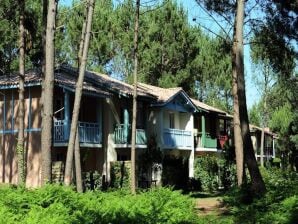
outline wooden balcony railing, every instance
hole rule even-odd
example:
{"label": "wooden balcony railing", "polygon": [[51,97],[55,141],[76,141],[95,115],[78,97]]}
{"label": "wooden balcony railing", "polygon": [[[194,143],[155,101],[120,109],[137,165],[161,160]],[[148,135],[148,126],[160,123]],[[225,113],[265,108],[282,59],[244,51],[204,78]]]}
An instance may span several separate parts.
{"label": "wooden balcony railing", "polygon": [[212,138],[210,134],[208,133],[198,132],[197,137],[198,138],[197,145],[196,147],[207,148],[217,148],[217,138]]}
{"label": "wooden balcony railing", "polygon": [[190,148],[192,147],[192,143],[193,141],[191,131],[182,130],[178,129],[168,129],[168,128],[163,130],[163,136],[164,144],[166,147],[175,148]]}
{"label": "wooden balcony railing", "polygon": [[[100,126],[98,123],[84,122],[80,122],[79,120],[78,124],[80,143],[85,143],[100,144],[102,139],[102,131],[100,130]],[[70,125],[71,124],[67,125],[66,124],[64,120],[56,120],[58,121],[54,121],[53,132],[53,139],[54,143],[67,143],[69,139]]]}
{"label": "wooden balcony railing", "polygon": [[[115,144],[131,144],[131,126],[129,123],[128,125],[122,124],[117,124],[114,130],[114,140]],[[147,143],[146,131],[143,129],[136,129],[136,144],[139,145],[146,145]]]}

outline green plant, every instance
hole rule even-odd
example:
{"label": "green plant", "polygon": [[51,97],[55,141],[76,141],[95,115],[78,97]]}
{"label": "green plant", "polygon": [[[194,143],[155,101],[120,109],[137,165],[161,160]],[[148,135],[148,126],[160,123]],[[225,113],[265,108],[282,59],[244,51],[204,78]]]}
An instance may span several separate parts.
{"label": "green plant", "polygon": [[267,192],[262,198],[253,198],[249,189],[251,188],[245,186],[241,189],[234,189],[229,192],[228,196],[224,198],[224,202],[231,208],[231,211],[235,218],[235,223],[261,223],[259,224],[280,223],[289,224],[294,223],[298,223],[298,197],[297,199],[298,191],[298,177],[297,173],[291,172],[287,172],[274,168],[269,169],[261,169],[261,172],[267,187]]}
{"label": "green plant", "polygon": [[121,190],[108,192],[94,191],[88,191],[85,193],[76,193],[72,188],[55,185],[48,185],[43,188],[27,190],[29,189],[3,186],[0,187],[0,223],[82,223],[86,224],[97,223],[105,224],[112,223],[146,223],[150,224],[161,223],[198,223],[197,215],[194,210],[194,204],[191,198],[176,191],[166,188],[158,188],[132,195],[129,191]]}
{"label": "green plant", "polygon": [[88,172],[84,172],[82,176],[83,176],[83,182],[84,190],[99,190],[103,187],[102,184],[102,178],[101,174],[97,171],[92,171]]}
{"label": "green plant", "polygon": [[120,188],[129,188],[130,186],[130,162],[124,161],[116,161],[111,163],[111,181],[110,186],[113,188],[119,189]]}
{"label": "green plant", "polygon": [[224,151],[220,157],[213,155],[207,155],[200,157],[196,158],[195,163],[195,178],[199,181],[200,185],[200,191],[216,191],[220,188],[228,189],[235,184],[235,166],[233,162],[231,162],[229,158],[226,157],[230,156]]}

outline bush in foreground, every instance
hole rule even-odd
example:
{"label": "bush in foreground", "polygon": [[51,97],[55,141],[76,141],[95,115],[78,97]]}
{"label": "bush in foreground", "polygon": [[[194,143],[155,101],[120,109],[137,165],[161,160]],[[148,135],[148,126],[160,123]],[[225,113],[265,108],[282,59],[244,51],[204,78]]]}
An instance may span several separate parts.
{"label": "bush in foreground", "polygon": [[49,185],[39,189],[29,190],[22,188],[16,188],[8,186],[4,186],[0,187],[0,223],[53,223],[57,224],[68,223],[197,223],[197,217],[194,208],[193,201],[187,196],[182,195],[180,192],[164,188],[153,189],[149,191],[135,195],[129,193],[124,191],[106,192],[89,192],[81,194],[75,192],[70,188],[54,185]]}
{"label": "bush in foreground", "polygon": [[297,173],[293,173],[276,169],[269,170],[262,170],[262,175],[265,181],[267,189],[267,193],[262,198],[254,199],[248,189],[250,188],[231,191],[229,196],[225,197],[224,201],[231,207],[231,212],[235,219],[235,223],[252,223],[269,224],[273,223],[286,224],[291,224],[298,223],[298,177]]}

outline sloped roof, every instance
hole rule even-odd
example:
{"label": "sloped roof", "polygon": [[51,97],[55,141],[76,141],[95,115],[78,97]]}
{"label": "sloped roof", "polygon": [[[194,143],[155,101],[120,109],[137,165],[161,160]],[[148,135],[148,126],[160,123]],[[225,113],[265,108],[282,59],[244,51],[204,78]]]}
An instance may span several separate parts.
{"label": "sloped roof", "polygon": [[155,106],[162,106],[168,103],[180,94],[182,95],[187,102],[187,105],[193,109],[195,111],[197,110],[196,106],[193,103],[189,97],[181,87],[167,88],[163,88],[147,84],[142,83],[138,83],[138,88],[143,90],[149,92],[157,98],[157,101],[152,105]]}
{"label": "sloped roof", "polygon": [[[11,87],[16,88],[18,85],[19,80],[19,76],[16,74],[11,74],[13,75],[8,75],[0,76],[0,89],[13,88]],[[36,70],[30,70],[26,72],[25,79],[25,84],[40,84],[41,80],[41,73]]]}
{"label": "sloped roof", "polygon": [[207,110],[209,112],[214,112],[222,114],[228,115],[227,112],[224,111],[217,108],[211,106],[199,101],[200,100],[198,100],[191,98],[191,99],[195,105],[199,108],[204,109],[202,110]]}
{"label": "sloped roof", "polygon": [[[98,86],[107,91],[111,91],[119,93],[124,95],[131,96],[133,95],[133,85],[128,84],[124,82],[118,80],[107,75],[92,71],[86,71],[85,75],[85,79],[92,83],[96,84]],[[77,74],[77,69],[76,71],[73,67],[62,65],[59,69],[61,72],[69,74]],[[138,89],[138,96],[153,98],[155,98],[152,94],[139,88]]]}
{"label": "sloped roof", "polygon": [[[55,84],[65,87],[66,87],[74,91],[76,86],[77,76],[65,73],[61,73],[58,69],[55,73],[55,75],[54,80]],[[18,88],[19,81],[19,77],[17,73],[12,75],[6,76],[0,76],[0,89]],[[31,70],[25,73],[25,86],[40,85],[42,81],[41,72],[37,70]],[[111,94],[107,92],[97,86],[93,83],[89,82],[86,79],[83,84],[83,91],[98,94],[107,97]]]}
{"label": "sloped roof", "polygon": [[[252,124],[249,125],[250,131],[262,131],[262,128]],[[268,128],[264,128],[264,133],[268,134],[269,135],[276,136],[276,134],[270,131],[271,130],[267,127]]]}
{"label": "sloped roof", "polygon": [[157,98],[157,102],[155,103],[163,104],[167,102],[171,99],[177,94],[184,90],[180,87],[172,88],[163,88],[142,83],[138,83],[138,89],[148,92],[155,96]]}

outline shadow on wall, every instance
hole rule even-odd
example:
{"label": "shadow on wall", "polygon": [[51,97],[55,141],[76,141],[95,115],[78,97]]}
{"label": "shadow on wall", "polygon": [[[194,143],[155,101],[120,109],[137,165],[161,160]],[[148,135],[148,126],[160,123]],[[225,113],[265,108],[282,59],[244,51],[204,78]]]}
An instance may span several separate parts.
{"label": "shadow on wall", "polygon": [[8,134],[2,136],[2,182],[16,184],[17,182],[17,171],[16,152],[16,135]]}

